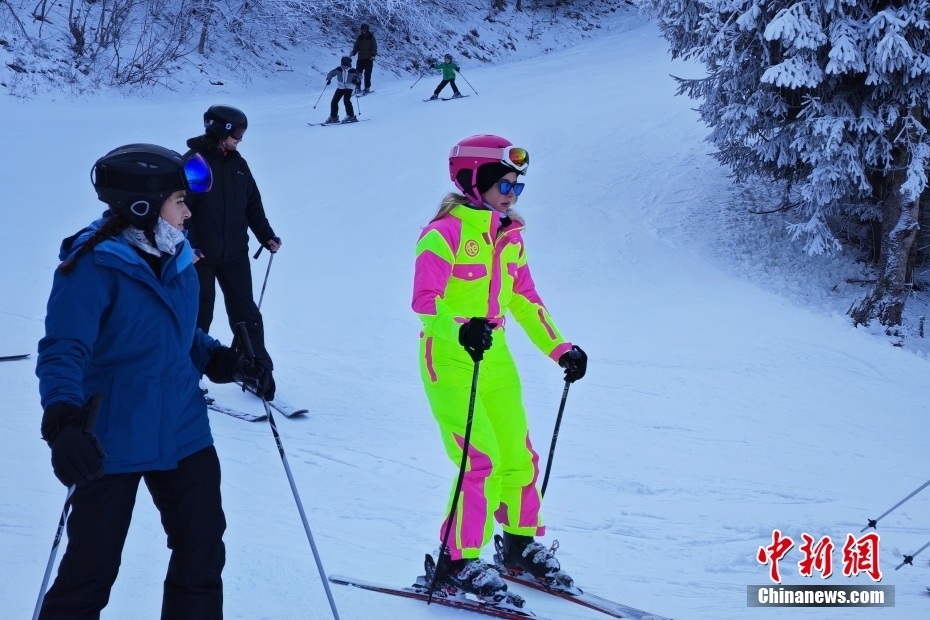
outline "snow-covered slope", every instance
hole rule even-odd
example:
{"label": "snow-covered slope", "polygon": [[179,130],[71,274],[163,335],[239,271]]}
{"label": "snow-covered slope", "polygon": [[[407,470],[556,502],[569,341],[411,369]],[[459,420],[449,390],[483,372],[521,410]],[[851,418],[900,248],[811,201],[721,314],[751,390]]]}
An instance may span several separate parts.
{"label": "snow-covered slope", "polygon": [[[258,179],[272,223],[285,241],[271,272],[263,309],[281,397],[312,410],[307,418],[278,422],[327,571],[406,585],[420,572],[423,553],[432,552],[455,467],[445,457],[419,381],[416,359],[418,321],[409,308],[415,240],[449,186],[445,155],[456,140],[474,133],[500,133],[531,150],[533,164],[519,208],[528,221],[526,237],[537,286],[563,331],[590,355],[589,375],[571,390],[545,506],[549,537],[561,540],[560,561],[583,588],[673,618],[797,617],[798,610],[746,611],[745,585],[767,583],[767,571],[753,557],[776,527],[798,539],[802,531],[842,540],[927,479],[927,362],[850,326],[844,317],[808,309],[744,279],[693,237],[707,225],[691,217],[728,193],[727,173],[706,157],[705,131],[686,99],[676,98],[668,74],[697,68],[671,65],[654,27],[647,26],[525,62],[469,72],[480,94],[461,101],[421,104],[432,84],[392,83],[360,102],[368,124],[308,129],[326,114],[302,93],[229,97],[251,116],[242,150]],[[160,96],[139,102],[106,97],[90,102],[0,103],[4,224],[0,230],[0,352],[35,351],[60,240],[100,213],[86,176],[94,159],[115,145],[145,140],[181,149],[212,99]],[[226,616],[230,618],[326,618],[328,608],[268,426],[212,414],[212,424],[223,467],[227,521]],[[40,413],[32,361],[0,364],[0,559],[0,617],[22,618],[32,610],[65,489],[51,475],[47,449],[37,435]],[[142,490],[106,618],[155,618],[168,554],[156,512]],[[895,572],[893,566],[930,539],[930,494],[915,499],[881,523],[884,583],[897,586],[897,605],[881,617],[912,619],[926,615],[927,562]],[[560,371],[515,328],[510,339],[521,370],[535,444],[547,447],[561,391]],[[396,620],[465,617],[460,613],[336,586],[342,618]],[[532,608],[552,619],[598,618],[597,614],[527,591]],[[228,386],[210,389],[231,407],[258,408]],[[863,611],[807,609],[804,618],[859,618]],[[783,567],[787,583],[799,583],[794,550]],[[214,332],[229,340],[220,309]],[[763,250],[731,239],[743,255]],[[255,262],[256,289],[267,263]],[[867,583],[834,576],[828,583]]]}

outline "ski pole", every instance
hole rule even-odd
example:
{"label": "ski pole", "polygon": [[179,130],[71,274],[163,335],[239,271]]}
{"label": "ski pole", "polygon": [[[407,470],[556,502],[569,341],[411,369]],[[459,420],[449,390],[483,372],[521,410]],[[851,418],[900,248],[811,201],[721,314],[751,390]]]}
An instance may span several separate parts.
{"label": "ski pole", "polygon": [[[282,441],[274,420],[271,408],[263,397],[261,399],[272,430],[273,434],[301,519],[304,528],[332,611],[335,620],[340,619],[322,562],[308,523],[306,515],[290,468],[287,460]],[[254,359],[254,353],[246,326],[243,321],[235,325],[240,344],[247,358]]]}
{"label": "ski pole", "polygon": [[259,311],[261,307],[265,290],[270,272],[270,270],[275,253],[271,253],[269,259],[262,287],[259,301],[257,307]]}
{"label": "ski pole", "polygon": [[[556,422],[554,429],[547,463],[540,494],[544,496],[547,487],[555,450],[557,440],[571,382],[566,378]],[[580,355],[574,348],[569,351],[569,355],[571,359],[579,359]]]}
{"label": "ski pole", "polygon": [[[68,489],[56,533],[50,553],[33,616],[33,620],[38,620],[44,598],[63,532],[66,526],[70,510],[70,500],[77,487],[73,483]],[[87,416],[84,429],[85,433],[93,432],[103,397],[99,392],[93,394],[87,405]]]}
{"label": "ski pole", "polygon": [[356,105],[358,109],[358,115],[361,115],[360,101],[359,98],[358,90],[355,91],[356,101]]}
{"label": "ski pole", "polygon": [[426,74],[422,74],[414,83],[410,88],[411,90],[425,75]]}
{"label": "ski pole", "polygon": [[930,479],[883,514],[876,519],[868,519],[868,525],[860,530],[860,533],[871,527],[872,528],[877,529],[877,523],[886,516],[892,512],[917,494],[925,488],[930,485]]}
{"label": "ski pole", "polygon": [[549,454],[540,494],[544,497],[548,483],[561,422],[566,403],[570,385],[570,381],[566,380],[563,391],[557,417],[551,442]]}
{"label": "ski pole", "polygon": [[314,104],[313,109],[316,109],[319,103],[329,84],[328,82],[324,87],[324,89],[322,90],[317,102]]}
{"label": "ski pole", "polygon": [[459,71],[459,74],[466,82],[472,89],[475,93],[477,95],[478,95],[477,91],[474,88],[463,74]]}
{"label": "ski pole", "polygon": [[912,555],[905,555],[903,561],[894,569],[898,570],[906,564],[913,565],[913,558],[920,554],[921,552],[930,547],[930,542],[929,542],[923,546],[916,552]]}
{"label": "ski pole", "polygon": [[428,606],[430,603],[435,589],[438,572],[438,564],[441,560],[446,550],[453,522],[456,514],[459,496],[462,488],[468,457],[468,452],[473,419],[479,373],[480,362],[483,357],[483,352],[478,351],[473,356],[475,362],[474,367],[465,433],[463,441],[463,451],[458,478],[447,523],[439,553],[439,558],[429,587]]}

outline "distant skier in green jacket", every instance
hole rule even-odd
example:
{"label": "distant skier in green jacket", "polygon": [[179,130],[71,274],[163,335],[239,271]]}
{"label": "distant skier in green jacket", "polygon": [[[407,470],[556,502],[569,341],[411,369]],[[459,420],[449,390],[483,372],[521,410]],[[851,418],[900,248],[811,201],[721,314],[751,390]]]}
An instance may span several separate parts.
{"label": "distant skier in green jacket", "polygon": [[453,92],[453,98],[461,98],[462,96],[455,83],[456,74],[459,70],[459,66],[453,62],[451,54],[445,54],[443,63],[433,64],[432,68],[436,70],[441,70],[443,75],[443,79],[437,87],[429,100],[436,100],[447,84],[451,85]]}

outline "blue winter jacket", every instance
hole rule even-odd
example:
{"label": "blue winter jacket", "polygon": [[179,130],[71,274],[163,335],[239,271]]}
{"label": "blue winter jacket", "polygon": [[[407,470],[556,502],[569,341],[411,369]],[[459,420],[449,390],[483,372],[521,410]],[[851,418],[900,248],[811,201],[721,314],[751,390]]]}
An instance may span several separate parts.
{"label": "blue winter jacket", "polygon": [[[105,395],[94,430],[107,455],[103,463],[107,474],[174,469],[179,460],[213,444],[205,401],[198,383],[212,351],[221,344],[196,327],[199,284],[189,243],[182,242],[173,256],[163,255],[160,281],[122,235],[100,242],[92,251],[80,257],[68,275],[56,270],[47,308],[46,335],[39,342],[37,367],[42,407],[61,401],[82,406],[95,391]],[[81,245],[105,222],[106,215],[86,228],[76,239],[63,242],[59,258],[64,261],[76,254]]]}

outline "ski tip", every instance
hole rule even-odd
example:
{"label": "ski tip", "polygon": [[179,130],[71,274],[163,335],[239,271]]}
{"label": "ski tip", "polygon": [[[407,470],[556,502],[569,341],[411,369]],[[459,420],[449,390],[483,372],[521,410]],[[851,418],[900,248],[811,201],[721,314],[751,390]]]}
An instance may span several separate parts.
{"label": "ski tip", "polygon": [[25,354],[12,355],[4,356],[0,356],[0,361],[12,361],[21,360],[29,358],[31,354]]}

